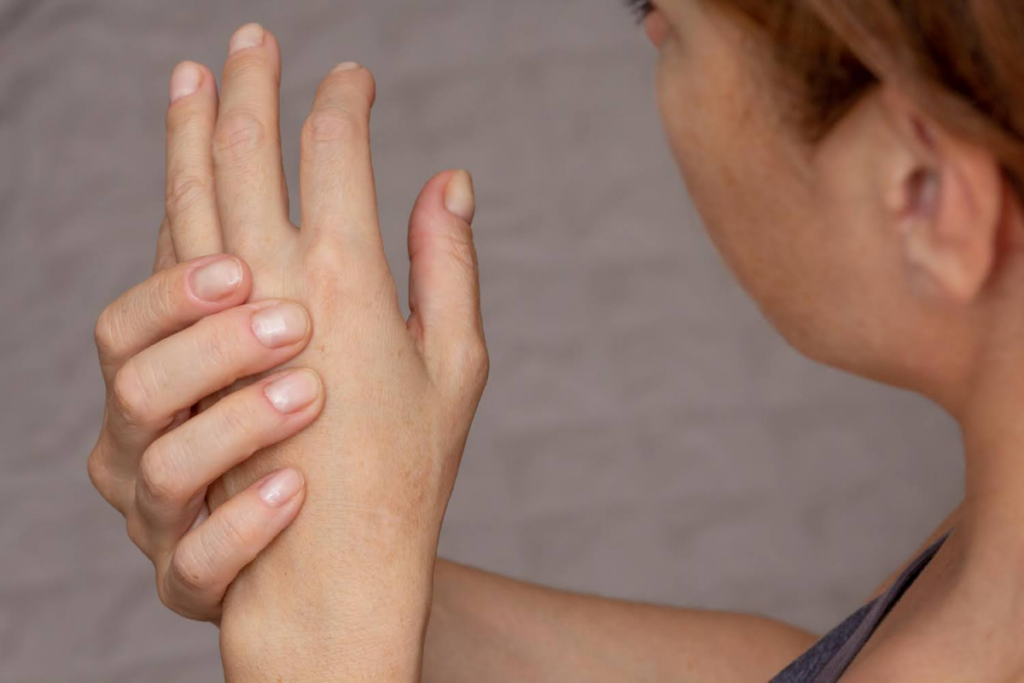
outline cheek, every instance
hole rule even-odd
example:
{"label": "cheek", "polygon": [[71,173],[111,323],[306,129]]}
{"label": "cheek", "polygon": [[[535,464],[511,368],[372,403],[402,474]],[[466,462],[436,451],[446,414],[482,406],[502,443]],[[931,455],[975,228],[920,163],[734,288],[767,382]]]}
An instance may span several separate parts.
{"label": "cheek", "polygon": [[[762,55],[750,41],[750,36],[730,17],[705,9],[702,3],[688,4],[687,29],[676,31],[660,51],[657,79],[658,105],[671,147],[692,199],[715,246],[745,287],[757,298],[759,284],[750,271],[787,256],[779,251],[786,241],[777,237],[788,221],[774,211],[781,202],[771,201],[787,188],[777,166],[779,150],[771,148],[780,136],[767,124],[771,113],[765,102],[759,61]],[[765,223],[778,227],[773,230],[764,230]]]}
{"label": "cheek", "polygon": [[658,105],[672,151],[691,198],[712,240],[726,262],[744,283],[746,268],[743,258],[753,236],[746,235],[750,224],[750,200],[755,192],[749,166],[745,175],[737,168],[735,156],[744,146],[736,137],[727,108],[722,106],[722,96],[712,97],[702,88],[698,78],[677,78],[666,64],[658,72]]}
{"label": "cheek", "polygon": [[813,198],[786,159],[793,151],[782,148],[777,131],[772,132],[764,117],[755,116],[752,102],[735,100],[737,88],[721,88],[709,80],[673,78],[668,68],[658,74],[658,104],[670,143],[690,196],[715,247],[727,267],[768,318],[786,336],[806,327],[807,320],[817,314],[819,293],[825,299],[817,273],[823,266],[821,245],[815,242]]}
{"label": "cheek", "polygon": [[850,168],[834,166],[839,176],[831,183],[813,154],[785,119],[773,92],[766,91],[759,67],[770,57],[741,51],[728,32],[712,30],[718,25],[705,23],[681,42],[672,36],[660,51],[657,79],[657,101],[666,134],[692,200],[719,255],[773,326],[798,350],[814,359],[869,376],[885,375],[868,366],[869,357],[891,347],[892,329],[909,324],[893,288],[900,282],[900,264],[891,260],[897,251],[870,230],[879,218],[865,214],[859,192],[847,192]]}

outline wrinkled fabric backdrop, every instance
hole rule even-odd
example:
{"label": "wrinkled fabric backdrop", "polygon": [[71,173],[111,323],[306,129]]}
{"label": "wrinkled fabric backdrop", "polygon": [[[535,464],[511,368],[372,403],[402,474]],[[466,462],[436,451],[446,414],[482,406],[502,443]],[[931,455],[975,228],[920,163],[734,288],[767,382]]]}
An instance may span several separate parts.
{"label": "wrinkled fabric backdrop", "polygon": [[127,539],[123,521],[89,485],[85,464],[101,417],[102,387],[92,340],[93,321],[107,302],[148,274],[163,207],[164,113],[169,72],[179,59],[199,59],[219,73],[231,30],[249,20],[261,21],[278,35],[284,51],[283,133],[295,207],[298,133],[318,81],[338,61],[357,59],[372,69],[379,83],[372,135],[386,248],[406,307],[405,225],[414,198],[431,173],[447,167],[469,167],[475,175],[479,204],[476,230],[492,369],[444,528],[441,555],[524,579],[622,598],[758,612],[822,632],[865,601],[868,592],[913,551],[961,494],[958,430],[948,418],[918,397],[812,365],[785,345],[722,267],[689,203],[662,135],[653,99],[654,54],[617,0],[252,0],[0,0],[0,436],[0,681],[214,681],[221,678],[215,628],[171,615],[156,599],[152,566]]}

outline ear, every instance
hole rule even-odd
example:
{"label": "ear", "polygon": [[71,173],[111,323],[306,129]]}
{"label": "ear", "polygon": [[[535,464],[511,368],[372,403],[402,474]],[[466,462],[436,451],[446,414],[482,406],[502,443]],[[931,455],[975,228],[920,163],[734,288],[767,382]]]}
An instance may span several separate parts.
{"label": "ear", "polygon": [[899,234],[911,284],[921,294],[963,304],[973,301],[980,293],[994,266],[1003,211],[1004,179],[999,165],[992,153],[977,145],[958,138],[928,116],[903,94],[890,85],[882,85],[881,102],[897,140],[897,149],[892,150],[885,177],[886,209]]}

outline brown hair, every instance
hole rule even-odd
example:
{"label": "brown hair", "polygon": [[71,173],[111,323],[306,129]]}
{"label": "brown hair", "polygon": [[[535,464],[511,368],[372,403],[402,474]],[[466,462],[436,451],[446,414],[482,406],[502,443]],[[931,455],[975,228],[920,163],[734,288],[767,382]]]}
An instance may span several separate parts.
{"label": "brown hair", "polygon": [[803,127],[813,140],[822,137],[860,98],[882,80],[894,83],[947,129],[992,151],[1015,188],[1024,198],[1024,44],[1024,3],[1020,0],[714,0],[741,12],[770,36],[784,74],[794,79],[800,91],[798,114]]}

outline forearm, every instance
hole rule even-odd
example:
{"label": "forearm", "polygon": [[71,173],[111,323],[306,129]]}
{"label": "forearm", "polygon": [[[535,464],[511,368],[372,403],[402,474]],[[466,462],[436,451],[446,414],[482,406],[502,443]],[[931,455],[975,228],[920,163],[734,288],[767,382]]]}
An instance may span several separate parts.
{"label": "forearm", "polygon": [[757,616],[639,604],[560,591],[520,582],[441,560],[435,570],[433,607],[427,633],[423,674],[423,683],[476,683],[480,681],[587,682],[634,680],[754,681],[767,679],[812,643],[816,636],[793,627]]}
{"label": "forearm", "polygon": [[476,683],[482,680],[578,681],[679,680],[749,681],[766,679],[814,642],[814,634],[758,616],[625,602],[545,588],[438,559],[432,573],[401,570],[416,562],[392,562],[393,570],[368,578],[345,568],[353,563],[342,558],[327,572],[298,547],[280,543],[236,581],[225,604],[225,620],[222,624],[222,650],[227,680],[267,680],[408,681],[422,680],[426,683]]}

